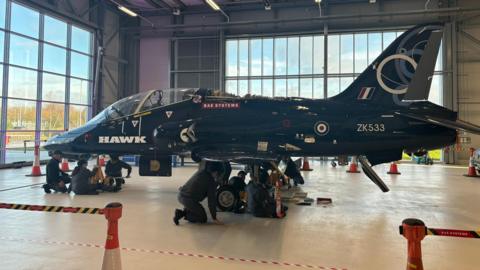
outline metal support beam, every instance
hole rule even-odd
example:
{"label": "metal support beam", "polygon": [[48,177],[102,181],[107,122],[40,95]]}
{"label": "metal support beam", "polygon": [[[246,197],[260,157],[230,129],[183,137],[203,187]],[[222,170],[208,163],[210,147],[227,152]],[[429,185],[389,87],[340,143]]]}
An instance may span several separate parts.
{"label": "metal support beam", "polygon": [[480,49],[480,40],[468,33],[463,30],[459,30],[460,33],[465,37],[471,41]]}

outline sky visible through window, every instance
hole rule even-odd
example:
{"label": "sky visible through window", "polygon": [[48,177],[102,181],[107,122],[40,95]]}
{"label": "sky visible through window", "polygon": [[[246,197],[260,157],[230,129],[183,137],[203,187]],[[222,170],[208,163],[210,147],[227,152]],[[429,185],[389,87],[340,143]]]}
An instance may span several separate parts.
{"label": "sky visible through window", "polygon": [[[0,96],[2,100],[4,115],[0,118],[7,130],[1,130],[0,134],[5,143],[5,147],[0,150],[0,163],[4,162],[8,163],[21,160],[31,160],[33,155],[23,155],[23,141],[38,139],[44,140],[60,132],[83,125],[87,121],[91,104],[91,97],[93,51],[92,53],[93,36],[92,32],[77,25],[73,25],[51,14],[44,14],[37,10],[24,4],[6,0],[0,0],[0,74],[8,74],[5,82],[0,75]],[[5,45],[10,49],[3,55]]]}
{"label": "sky visible through window", "polygon": [[[323,35],[308,35],[227,39],[226,43],[225,84],[226,92],[242,96],[246,94],[281,97],[325,98],[324,91],[324,77],[326,77],[327,97],[334,96],[348,87],[358,75],[386,49],[403,31],[389,31],[385,32],[364,32],[345,34],[330,34],[327,39],[328,51],[326,56],[324,53],[325,40]],[[442,103],[441,95],[443,91],[441,72],[434,76],[430,93],[430,100],[438,105]],[[436,71],[441,71],[442,61],[440,53],[436,67]],[[325,71],[325,57],[327,57],[328,67]]]}

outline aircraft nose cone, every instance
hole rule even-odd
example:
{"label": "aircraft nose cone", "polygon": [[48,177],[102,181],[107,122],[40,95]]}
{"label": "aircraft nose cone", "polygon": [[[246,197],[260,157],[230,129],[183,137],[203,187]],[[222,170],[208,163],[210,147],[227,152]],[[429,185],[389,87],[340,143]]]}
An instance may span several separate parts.
{"label": "aircraft nose cone", "polygon": [[48,139],[46,143],[44,144],[44,148],[48,150],[49,151],[56,151],[54,150],[66,151],[71,150],[72,146],[72,142],[75,140],[76,136],[74,136],[65,131],[65,133],[54,136]]}

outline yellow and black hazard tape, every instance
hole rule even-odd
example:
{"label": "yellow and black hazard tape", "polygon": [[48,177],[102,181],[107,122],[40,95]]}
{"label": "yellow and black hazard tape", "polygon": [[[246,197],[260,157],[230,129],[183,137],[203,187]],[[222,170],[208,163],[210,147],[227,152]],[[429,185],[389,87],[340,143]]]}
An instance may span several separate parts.
{"label": "yellow and black hazard tape", "polygon": [[36,211],[64,213],[90,214],[104,214],[103,208],[76,207],[53,206],[37,205],[18,204],[0,203],[0,209],[22,210],[29,211]]}

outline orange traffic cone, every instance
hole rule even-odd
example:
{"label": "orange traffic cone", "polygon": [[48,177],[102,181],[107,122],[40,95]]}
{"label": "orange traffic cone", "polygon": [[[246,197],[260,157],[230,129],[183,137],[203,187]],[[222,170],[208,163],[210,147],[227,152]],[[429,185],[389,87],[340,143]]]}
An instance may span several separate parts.
{"label": "orange traffic cone", "polygon": [[108,221],[107,239],[106,240],[105,249],[102,266],[102,270],[120,270],[122,269],[120,253],[118,231],[118,221],[122,215],[122,204],[118,203],[110,203],[104,208],[104,213],[105,217]]}
{"label": "orange traffic cone", "polygon": [[423,265],[421,249],[421,241],[425,238],[427,229],[423,221],[416,219],[405,219],[402,223],[401,229],[403,236],[407,239],[408,243],[408,249],[407,270],[424,270]]}
{"label": "orange traffic cone", "polygon": [[399,175],[402,174],[398,171],[398,167],[396,162],[392,162],[390,166],[390,168],[388,172],[386,173],[389,174],[395,174]]}
{"label": "orange traffic cone", "polygon": [[303,164],[301,170],[302,171],[311,171],[314,170],[310,168],[308,159],[309,158],[305,157],[303,159]]}
{"label": "orange traffic cone", "polygon": [[64,172],[68,172],[72,170],[69,169],[69,166],[68,159],[64,158],[62,158],[61,166],[61,170]]}
{"label": "orange traffic cone", "polygon": [[357,159],[356,156],[353,156],[348,170],[347,169],[347,173],[360,173],[360,171],[358,169]]}
{"label": "orange traffic cone", "polygon": [[31,174],[25,176],[41,176],[46,175],[41,173],[40,163],[39,150],[39,146],[37,143],[34,147],[34,160],[32,168]]}
{"label": "orange traffic cone", "polygon": [[99,155],[97,159],[97,163],[99,167],[101,167],[105,166],[105,160],[103,155]]}
{"label": "orange traffic cone", "polygon": [[473,157],[475,149],[474,148],[470,148],[470,154],[468,170],[467,174],[464,174],[464,176],[471,177],[479,177],[476,172],[476,169],[473,163]]}

